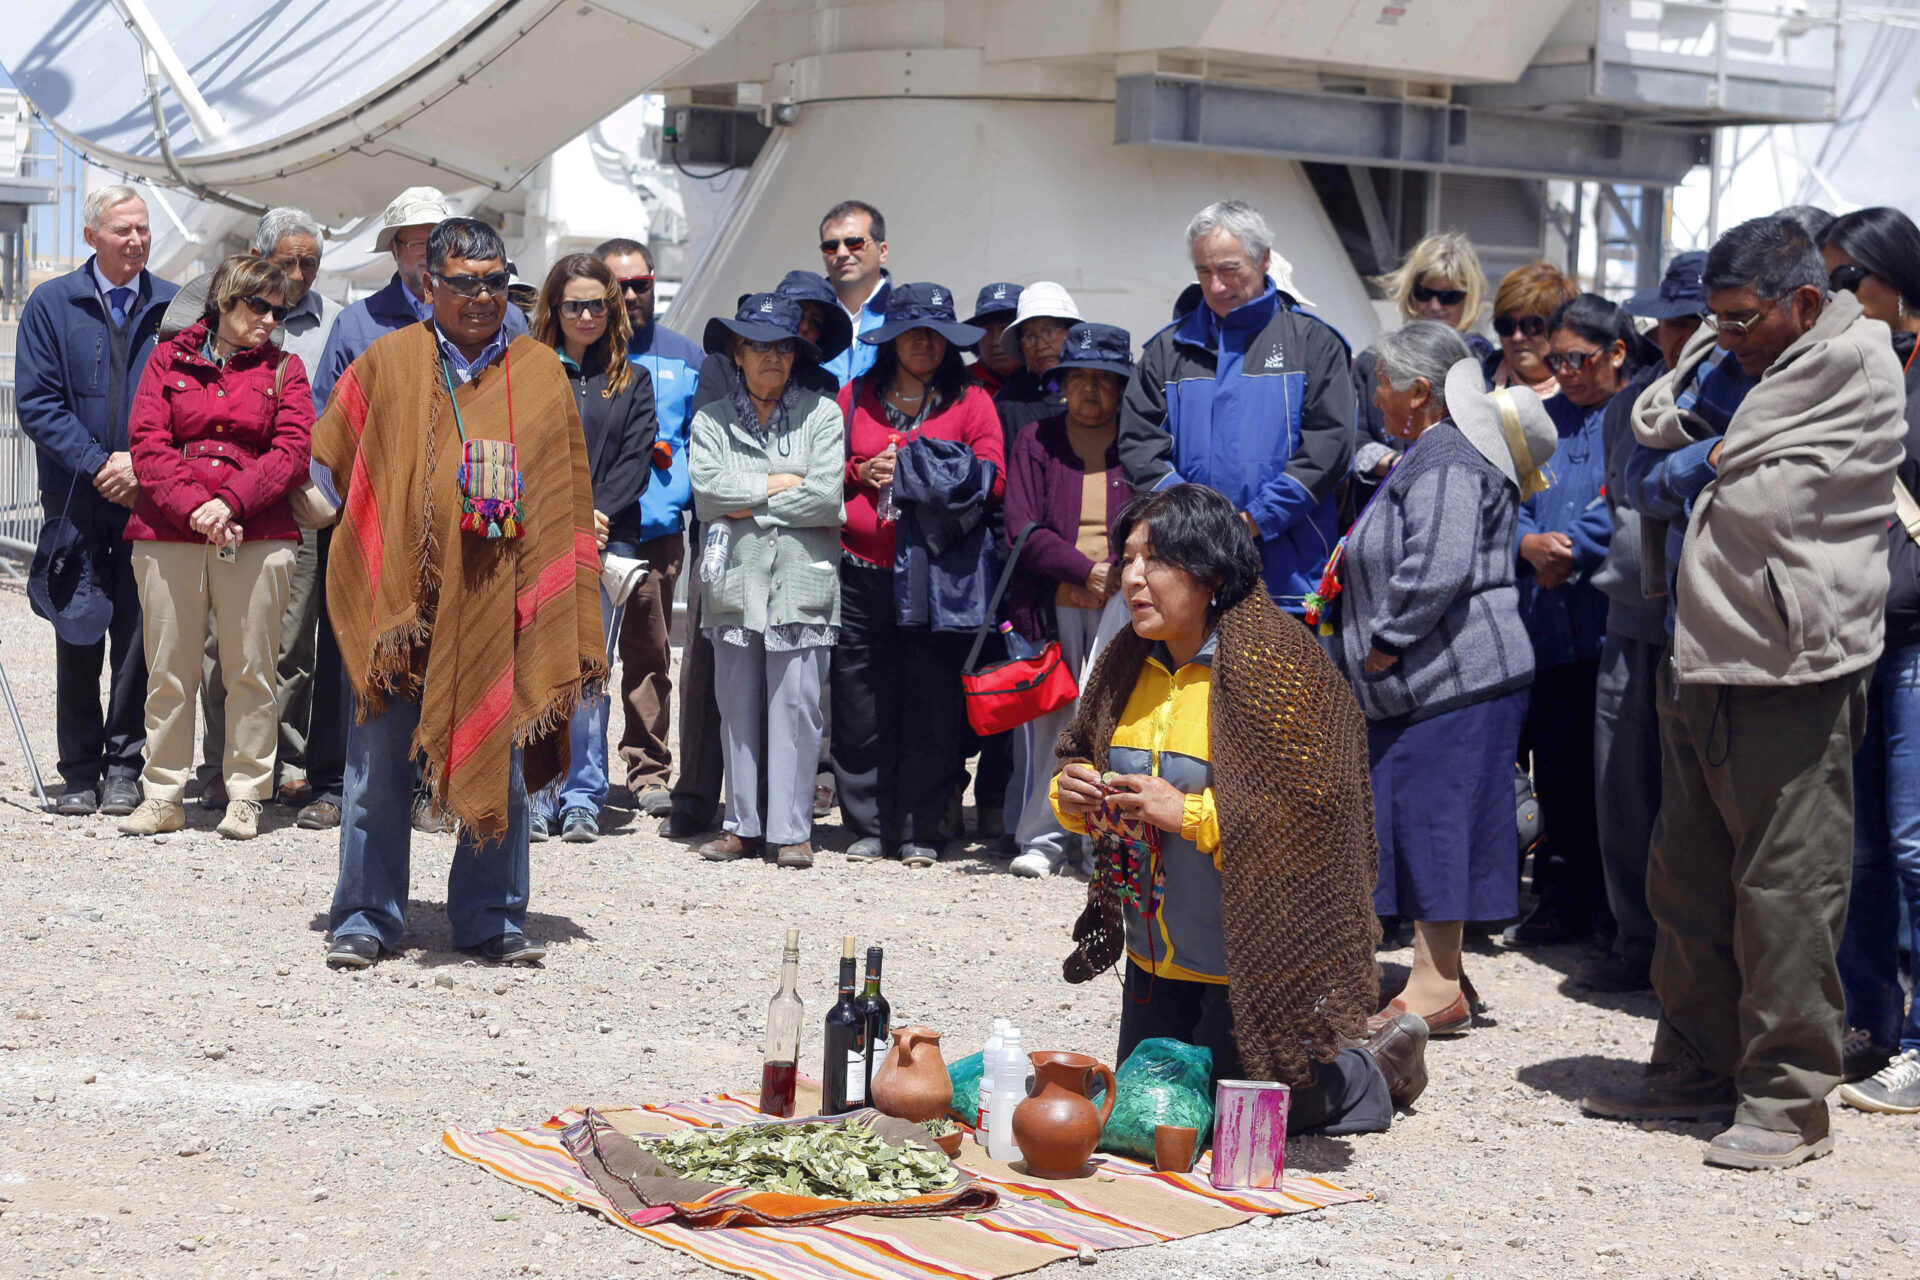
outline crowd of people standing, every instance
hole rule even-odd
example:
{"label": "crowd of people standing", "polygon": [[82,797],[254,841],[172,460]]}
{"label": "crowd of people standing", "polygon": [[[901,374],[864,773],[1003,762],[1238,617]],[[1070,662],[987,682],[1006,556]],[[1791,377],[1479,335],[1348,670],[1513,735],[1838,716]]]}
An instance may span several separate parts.
{"label": "crowd of people standing", "polygon": [[[1512,947],[1593,942],[1576,980],[1599,991],[1654,990],[1663,1014],[1645,1075],[1584,1104],[1617,1119],[1721,1118],[1710,1162],[1782,1168],[1831,1149],[1827,1094],[1864,1109],[1920,1113],[1920,1026],[1901,986],[1902,912],[1920,922],[1920,847],[1904,733],[1920,662],[1920,409],[1908,397],[1920,317],[1920,230],[1896,210],[1782,210],[1670,261],[1660,286],[1615,304],[1540,261],[1491,282],[1458,232],[1431,235],[1376,284],[1404,322],[1359,353],[1303,300],[1260,212],[1237,200],[1208,204],[1185,229],[1196,284],[1145,340],[1088,316],[1056,282],[985,284],[968,318],[947,282],[893,282],[882,212],[847,200],[819,222],[820,272],[796,269],[689,338],[659,323],[651,251],[627,238],[555,262],[523,315],[499,233],[416,187],[387,207],[376,242],[396,265],[388,286],[343,309],[313,291],[324,233],[298,209],[268,212],[249,251],[180,290],[146,270],[147,209],[130,187],[87,197],[88,263],[34,292],[20,329],[19,414],[38,448],[46,520],[29,591],[56,631],[62,814],[111,813],[136,837],[185,827],[197,700],[207,725],[200,793],[227,838],[251,839],[274,799],[341,841],[328,963],[362,969],[402,945],[412,831],[457,832],[447,903],[456,944],[500,964],[541,959],[525,929],[533,842],[599,840],[618,752],[626,802],[711,860],[814,866],[814,822],[838,809],[850,859],[930,867],[968,827],[1019,875],[1090,874],[1070,981],[1125,963],[1123,1047],[1163,1034],[1210,1046],[1218,1063],[1292,1082],[1306,1128],[1373,1132],[1420,1093],[1427,1037],[1471,1032],[1482,1002],[1463,966],[1473,939],[1499,929]],[[981,672],[1030,660],[1064,669],[1072,692],[988,731],[968,703]],[[1410,925],[1414,958],[1405,988],[1381,998],[1371,942]],[[1523,847],[1517,812],[1535,796],[1545,830]],[[673,613],[685,594],[676,712]],[[616,594],[604,569],[643,566]]]}

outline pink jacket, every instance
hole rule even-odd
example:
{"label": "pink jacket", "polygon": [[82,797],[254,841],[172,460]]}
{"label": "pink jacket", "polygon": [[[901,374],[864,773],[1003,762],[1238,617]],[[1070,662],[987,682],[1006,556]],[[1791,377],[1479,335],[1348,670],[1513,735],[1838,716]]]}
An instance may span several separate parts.
{"label": "pink jacket", "polygon": [[299,359],[269,344],[237,353],[221,368],[201,353],[208,331],[201,321],[156,347],[143,373],[129,415],[129,442],[139,493],[124,536],[130,540],[203,542],[189,526],[190,515],[201,505],[217,496],[233,510],[247,541],[300,539],[287,497],[308,479],[313,408],[307,375]]}

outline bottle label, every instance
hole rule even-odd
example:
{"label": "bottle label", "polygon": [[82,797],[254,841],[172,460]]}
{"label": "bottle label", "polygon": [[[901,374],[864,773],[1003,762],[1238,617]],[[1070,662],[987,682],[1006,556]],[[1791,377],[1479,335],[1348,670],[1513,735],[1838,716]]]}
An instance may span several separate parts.
{"label": "bottle label", "polygon": [[850,1051],[848,1055],[847,1078],[845,1097],[849,1106],[864,1106],[866,1101],[865,1080],[865,1055],[858,1051]]}

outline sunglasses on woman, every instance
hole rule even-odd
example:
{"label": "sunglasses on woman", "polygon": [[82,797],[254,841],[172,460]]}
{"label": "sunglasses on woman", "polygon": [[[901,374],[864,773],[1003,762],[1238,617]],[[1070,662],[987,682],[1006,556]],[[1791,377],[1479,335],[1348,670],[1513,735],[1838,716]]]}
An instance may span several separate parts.
{"label": "sunglasses on woman", "polygon": [[783,339],[770,342],[751,339],[745,339],[745,346],[756,354],[767,354],[792,355],[796,349],[796,342],[791,339]]}
{"label": "sunglasses on woman", "polygon": [[1412,296],[1416,302],[1423,303],[1438,300],[1443,306],[1450,307],[1462,305],[1466,301],[1467,291],[1460,289],[1433,289],[1422,283],[1416,283],[1412,290]]}
{"label": "sunglasses on woman", "polygon": [[1849,264],[1836,267],[1829,273],[1830,288],[1836,292],[1844,291],[1857,293],[1862,282],[1871,276],[1871,272],[1856,264]]}
{"label": "sunglasses on woman", "polygon": [[1546,333],[1547,321],[1545,317],[1531,314],[1525,315],[1502,314],[1496,316],[1493,322],[1493,327],[1497,335],[1504,338],[1513,336],[1517,329],[1522,336],[1529,338],[1538,338]]}
{"label": "sunglasses on woman", "polygon": [[1546,355],[1542,361],[1549,372],[1557,376],[1564,370],[1577,373],[1589,364],[1596,362],[1604,353],[1599,351],[1582,351],[1576,350],[1564,354],[1554,353]]}
{"label": "sunglasses on woman", "polygon": [[583,315],[598,319],[605,317],[608,311],[608,305],[605,299],[570,299],[559,302],[558,309],[562,316],[568,319],[576,319]]}
{"label": "sunglasses on woman", "polygon": [[843,245],[848,253],[859,253],[871,243],[870,238],[854,236],[841,239],[823,239],[820,243],[820,249],[824,256],[836,253]]}
{"label": "sunglasses on woman", "polygon": [[257,315],[263,316],[270,314],[276,322],[284,321],[291,311],[291,307],[281,304],[275,304],[258,295],[249,295],[243,299],[247,306]]}

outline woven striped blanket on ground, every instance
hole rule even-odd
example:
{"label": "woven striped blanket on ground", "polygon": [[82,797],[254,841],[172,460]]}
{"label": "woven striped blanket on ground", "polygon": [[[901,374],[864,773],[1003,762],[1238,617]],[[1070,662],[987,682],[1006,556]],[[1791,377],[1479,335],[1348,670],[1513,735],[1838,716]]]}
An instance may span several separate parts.
{"label": "woven striped blanket on ground", "polygon": [[[728,1272],[768,1280],[997,1280],[1074,1256],[1083,1244],[1097,1251],[1138,1247],[1218,1230],[1261,1216],[1287,1215],[1371,1198],[1316,1177],[1289,1174],[1278,1191],[1216,1191],[1209,1184],[1205,1157],[1190,1174],[1157,1173],[1145,1164],[1097,1153],[1089,1176],[1067,1181],[1038,1180],[990,1158],[969,1137],[958,1162],[1000,1192],[999,1206],[984,1214],[930,1219],[845,1218],[823,1226],[703,1230],[670,1223],[640,1227],[623,1219],[562,1146],[561,1131],[583,1118],[582,1109],[568,1109],[532,1130],[448,1128],[442,1142],[449,1153],[551,1199],[588,1208],[641,1236]],[[629,1108],[595,1108],[623,1132],[636,1134],[763,1122],[752,1096],[720,1095],[695,1101]],[[818,1105],[817,1090],[801,1085],[798,1112]]]}

